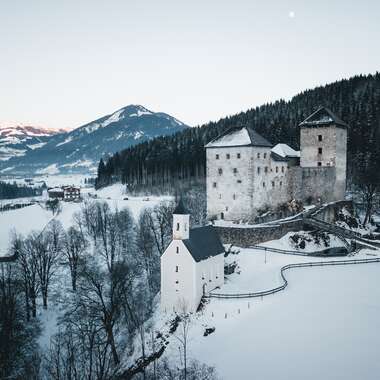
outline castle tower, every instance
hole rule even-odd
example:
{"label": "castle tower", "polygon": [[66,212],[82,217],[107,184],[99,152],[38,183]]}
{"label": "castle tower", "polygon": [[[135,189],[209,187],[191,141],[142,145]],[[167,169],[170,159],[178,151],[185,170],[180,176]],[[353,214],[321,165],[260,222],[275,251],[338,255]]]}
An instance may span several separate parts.
{"label": "castle tower", "polygon": [[189,239],[190,219],[190,215],[184,206],[182,198],[180,198],[179,202],[176,207],[173,213],[173,240],[184,240]]}
{"label": "castle tower", "polygon": [[[303,176],[306,183],[304,186],[306,193],[304,197],[311,196],[318,196],[324,194],[324,200],[339,200],[345,198],[346,184],[347,141],[347,131],[348,125],[338,118],[332,111],[325,107],[321,107],[300,124],[300,164],[302,168],[306,168],[309,170],[303,170]],[[314,176],[314,180],[310,177]]]}

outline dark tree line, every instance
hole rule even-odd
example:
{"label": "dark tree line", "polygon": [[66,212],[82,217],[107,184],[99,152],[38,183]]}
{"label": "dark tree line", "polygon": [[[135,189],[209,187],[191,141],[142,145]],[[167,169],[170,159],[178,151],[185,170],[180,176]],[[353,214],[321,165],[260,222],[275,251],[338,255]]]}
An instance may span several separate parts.
{"label": "dark tree line", "polygon": [[42,189],[41,187],[37,188],[34,188],[29,186],[16,184],[17,183],[8,183],[0,181],[0,199],[11,199],[25,197],[30,197],[43,194],[42,193]]}
{"label": "dark tree line", "polygon": [[[132,189],[137,187],[152,186],[175,185],[178,181],[201,180],[205,177],[205,154],[204,145],[223,131],[234,126],[245,125],[250,126],[273,143],[284,142],[295,148],[299,148],[299,130],[298,125],[302,121],[320,106],[327,106],[350,126],[348,137],[348,171],[354,182],[358,182],[361,172],[357,162],[365,151],[372,155],[376,147],[380,142],[380,72],[373,75],[362,75],[343,80],[300,93],[288,101],[281,100],[258,107],[249,110],[196,128],[191,128],[170,136],[159,137],[152,140],[124,150],[115,154],[105,161],[101,160],[98,167],[97,187],[105,186],[116,180],[120,180]],[[374,143],[368,145],[369,140]],[[374,154],[374,160],[378,155]]]}

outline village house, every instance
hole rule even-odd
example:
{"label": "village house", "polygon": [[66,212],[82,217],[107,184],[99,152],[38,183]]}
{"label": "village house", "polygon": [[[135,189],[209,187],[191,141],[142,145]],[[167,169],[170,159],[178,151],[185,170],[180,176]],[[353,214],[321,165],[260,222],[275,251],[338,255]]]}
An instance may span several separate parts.
{"label": "village house", "polygon": [[300,151],[295,150],[285,144],[279,144],[275,146],[248,126],[234,127],[224,132],[206,145],[206,159],[207,213],[209,219],[224,219],[232,221],[251,221],[264,210],[272,209],[293,199],[303,201],[332,201],[344,199],[346,186],[347,125],[327,108],[321,107],[300,124]]}
{"label": "village house", "polygon": [[80,188],[72,186],[66,186],[63,188],[64,196],[64,200],[67,201],[76,201],[80,199]]}
{"label": "village house", "polygon": [[194,228],[190,228],[190,215],[184,206],[181,199],[173,213],[173,239],[161,257],[161,311],[166,312],[181,311],[192,312],[196,311],[203,295],[224,284],[224,248],[214,227],[208,226]]}

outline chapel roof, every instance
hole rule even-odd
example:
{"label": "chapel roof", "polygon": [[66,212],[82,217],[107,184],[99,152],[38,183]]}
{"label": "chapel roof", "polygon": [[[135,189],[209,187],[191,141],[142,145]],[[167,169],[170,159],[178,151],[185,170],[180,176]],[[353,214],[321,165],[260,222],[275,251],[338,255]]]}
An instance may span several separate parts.
{"label": "chapel roof", "polygon": [[218,234],[216,230],[213,226],[205,226],[201,227],[195,228],[189,230],[189,238],[182,241],[196,262],[202,261],[214,256],[224,253],[224,248],[222,244]]}
{"label": "chapel roof", "polygon": [[308,127],[308,126],[312,127],[330,125],[336,125],[345,128],[349,126],[343,121],[328,108],[326,107],[321,107],[309,116],[303,121],[298,125],[301,127]]}
{"label": "chapel roof", "polygon": [[176,207],[173,212],[173,214],[181,215],[185,215],[190,214],[184,205],[182,197],[181,197]]}
{"label": "chapel roof", "polygon": [[206,145],[206,148],[219,147],[247,146],[266,147],[272,147],[273,145],[249,126],[242,126],[238,127],[233,127],[228,129],[212,140]]}

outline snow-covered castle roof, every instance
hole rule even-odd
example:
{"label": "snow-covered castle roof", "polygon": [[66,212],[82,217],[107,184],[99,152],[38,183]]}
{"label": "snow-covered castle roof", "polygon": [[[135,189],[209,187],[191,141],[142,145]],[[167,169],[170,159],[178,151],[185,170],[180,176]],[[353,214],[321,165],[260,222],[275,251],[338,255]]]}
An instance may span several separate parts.
{"label": "snow-covered castle roof", "polygon": [[282,158],[299,158],[300,156],[300,151],[297,151],[292,148],[286,144],[280,143],[279,143],[271,149],[271,152],[274,153]]}
{"label": "snow-covered castle roof", "polygon": [[270,147],[274,146],[270,142],[260,135],[250,127],[234,127],[227,130],[218,136],[206,145],[206,148],[217,147],[249,146]]}
{"label": "snow-covered castle roof", "polygon": [[337,116],[329,109],[326,107],[321,107],[302,122],[300,123],[299,127],[306,127],[310,126],[313,127],[318,126],[329,125],[333,124],[342,127],[346,128],[349,126]]}

